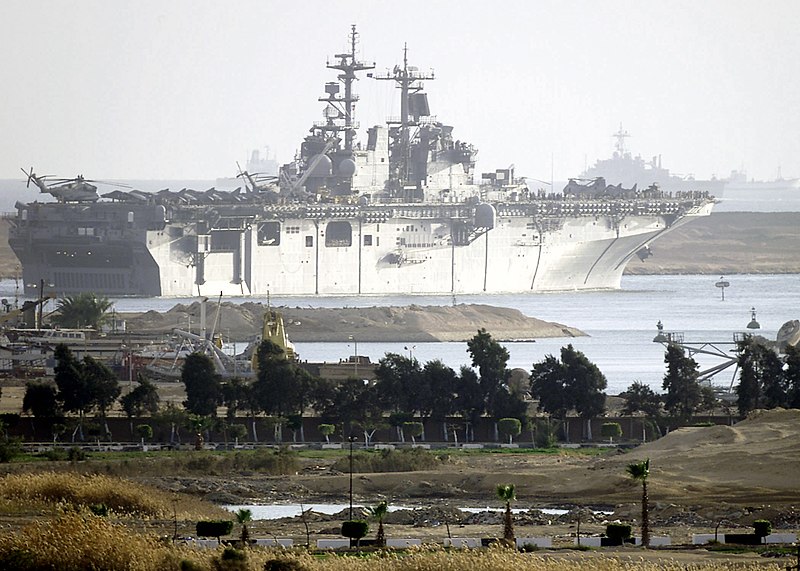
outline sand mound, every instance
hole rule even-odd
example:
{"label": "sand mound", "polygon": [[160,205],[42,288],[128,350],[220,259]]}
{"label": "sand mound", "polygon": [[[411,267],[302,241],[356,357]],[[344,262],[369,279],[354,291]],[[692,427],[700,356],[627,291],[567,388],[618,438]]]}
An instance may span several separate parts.
{"label": "sand mound", "polygon": [[655,442],[643,445],[626,454],[604,461],[604,468],[622,472],[628,463],[650,457],[653,487],[668,496],[703,492],[719,499],[744,500],[749,496],[765,501],[796,497],[800,470],[800,410],[777,410],[759,411],[732,427],[722,426],[685,428],[677,430]]}
{"label": "sand mound", "polygon": [[690,452],[694,455],[708,456],[719,452],[716,447],[723,447],[726,452],[737,451],[746,454],[756,453],[769,454],[773,451],[795,448],[800,458],[800,448],[793,446],[791,441],[800,435],[800,409],[775,409],[770,411],[762,410],[756,411],[747,418],[733,426],[687,427],[676,430],[656,441],[636,448],[637,454],[646,455],[652,458],[666,458],[678,452]]}
{"label": "sand mound", "polygon": [[[461,304],[454,306],[420,306],[348,308],[278,308],[283,316],[288,335],[292,341],[346,341],[351,334],[360,341],[388,342],[464,341],[474,336],[479,328],[485,328],[496,339],[503,340],[554,337],[572,337],[584,335],[581,331],[556,323],[547,322],[525,315],[514,309],[474,304]],[[250,340],[260,334],[266,307],[260,303],[248,302],[240,304],[225,302],[220,305],[218,318],[216,305],[207,305],[206,327],[238,341]],[[186,329],[191,322],[194,332],[198,329],[201,313],[200,304],[196,302],[189,305],[178,304],[164,314],[152,311],[142,314],[125,316],[129,330],[144,333],[169,333],[173,328]]]}

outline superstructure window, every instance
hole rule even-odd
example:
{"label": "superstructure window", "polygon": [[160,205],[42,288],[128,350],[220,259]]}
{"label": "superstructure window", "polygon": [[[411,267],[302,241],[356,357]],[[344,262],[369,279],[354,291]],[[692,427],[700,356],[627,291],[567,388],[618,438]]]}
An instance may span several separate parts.
{"label": "superstructure window", "polygon": [[314,243],[314,238],[312,235],[309,235],[305,236],[305,243],[306,247],[313,247]]}
{"label": "superstructure window", "polygon": [[343,221],[332,221],[327,224],[325,236],[325,243],[326,247],[348,247],[352,245],[352,228],[349,222]]}
{"label": "superstructure window", "polygon": [[373,238],[372,235],[368,234],[364,236],[363,241],[363,245],[366,246],[372,246],[373,242]]}
{"label": "superstructure window", "polygon": [[257,236],[258,245],[263,246],[276,246],[280,245],[280,222],[274,221],[270,221],[266,222],[258,223]]}

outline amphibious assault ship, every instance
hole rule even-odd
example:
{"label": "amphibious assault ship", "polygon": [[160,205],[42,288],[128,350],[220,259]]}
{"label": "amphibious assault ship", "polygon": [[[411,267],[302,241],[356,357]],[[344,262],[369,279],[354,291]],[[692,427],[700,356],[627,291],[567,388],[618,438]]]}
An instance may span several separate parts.
{"label": "amphibious assault ship", "polygon": [[422,83],[435,77],[408,64],[406,51],[403,63],[382,74],[368,73],[376,80],[391,81],[400,91],[400,116],[368,129],[364,143],[356,141],[354,80],[376,66],[356,58],[357,34],[353,27],[347,53],[337,54],[328,67],[337,72],[338,81],[325,84],[323,120],[314,123],[294,160],[280,169],[278,180],[261,181],[251,173],[241,172],[247,188],[231,192],[182,190],[151,193],[118,190],[99,196],[95,185],[81,177],[51,187],[31,170],[27,179],[58,198],[56,203],[19,203],[8,241],[23,265],[23,284],[51,282],[55,291],[66,294],[89,291],[111,296],[274,295],[432,294],[510,293],[618,288],[624,268],[633,257],[647,258],[650,242],[684,222],[709,214],[715,200],[703,191],[667,193],[654,186],[644,189],[609,186],[600,178],[584,185],[573,181],[560,193],[532,189],[509,168],[474,177],[477,148],[454,137],[453,128],[432,116]]}

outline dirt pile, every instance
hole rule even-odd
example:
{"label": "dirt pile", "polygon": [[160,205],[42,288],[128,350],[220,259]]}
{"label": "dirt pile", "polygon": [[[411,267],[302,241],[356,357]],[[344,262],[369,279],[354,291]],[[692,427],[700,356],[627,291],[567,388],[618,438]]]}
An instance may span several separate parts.
{"label": "dirt pile", "polygon": [[[282,313],[287,332],[291,340],[303,342],[316,341],[346,341],[351,334],[360,341],[392,342],[464,341],[473,337],[480,328],[485,328],[498,340],[508,340],[583,336],[583,332],[574,328],[529,317],[514,309],[474,304],[462,304],[448,307],[411,305],[400,307],[339,308],[277,308]],[[266,307],[260,303],[248,302],[240,304],[225,302],[220,305],[220,315],[217,321],[216,308],[207,307],[207,326],[236,341],[250,340],[260,334]],[[196,331],[201,311],[199,301],[189,305],[178,304],[165,313],[151,311],[141,314],[128,314],[124,315],[129,330],[139,333],[169,333],[175,328],[186,329],[190,321]]]}
{"label": "dirt pile", "polygon": [[651,471],[651,499],[681,503],[692,502],[708,505],[719,505],[721,501],[745,505],[764,502],[797,502],[798,474],[800,470],[800,447],[796,444],[800,438],[800,410],[775,409],[768,411],[757,411],[744,420],[733,426],[691,427],[679,429],[654,442],[643,445],[623,455],[600,459],[587,469],[599,483],[589,487],[609,497],[621,499],[636,487],[625,476],[625,466],[635,461],[650,457]]}
{"label": "dirt pile", "polygon": [[[626,465],[647,458],[651,461],[650,497],[653,504],[689,506],[696,512],[699,508],[727,510],[730,505],[753,507],[762,504],[790,506],[798,502],[798,474],[800,470],[800,410],[773,410],[758,413],[732,427],[717,426],[679,429],[659,440],[623,453],[594,457],[580,455],[502,454],[453,455],[437,470],[414,473],[411,479],[407,473],[362,474],[354,483],[355,492],[364,498],[384,497],[417,502],[424,498],[464,502],[492,499],[498,484],[515,483],[520,507],[537,503],[597,505],[638,504],[642,488],[626,474]],[[324,473],[320,476],[300,475],[292,478],[293,483],[301,485],[312,496],[324,496],[332,490],[347,489],[347,474]],[[683,518],[681,514],[673,513],[665,517]]]}

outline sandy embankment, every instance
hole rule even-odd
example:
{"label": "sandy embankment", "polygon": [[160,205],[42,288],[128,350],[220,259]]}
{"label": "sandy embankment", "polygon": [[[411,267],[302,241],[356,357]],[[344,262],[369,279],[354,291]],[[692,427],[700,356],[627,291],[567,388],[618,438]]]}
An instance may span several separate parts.
{"label": "sandy embankment", "polygon": [[[622,453],[595,457],[580,455],[538,454],[488,454],[446,455],[437,469],[419,472],[356,474],[353,481],[354,501],[371,506],[384,499],[394,506],[418,506],[419,510],[389,518],[389,533],[395,537],[419,537],[439,541],[446,535],[442,519],[431,507],[450,514],[451,532],[457,536],[496,536],[501,528],[499,516],[458,517],[454,508],[488,506],[495,510],[502,509],[494,494],[497,484],[513,483],[516,487],[515,508],[591,506],[614,512],[612,518],[634,523],[635,528],[640,515],[641,485],[629,479],[625,466],[649,457],[651,465],[649,484],[651,527],[655,535],[669,534],[675,543],[689,543],[691,533],[713,533],[714,527],[722,521],[720,531],[749,529],[755,519],[769,519],[776,531],[799,531],[800,523],[798,472],[800,468],[800,410],[759,411],[734,426],[693,427],[678,429],[661,439]],[[333,459],[309,458],[298,475],[275,477],[197,478],[156,479],[157,484],[168,489],[190,490],[213,501],[236,504],[259,503],[347,503],[349,474],[331,470]],[[555,517],[533,512],[516,517],[517,536],[548,535],[570,544],[576,516]],[[299,518],[255,522],[254,533],[290,536],[304,542],[305,527]],[[341,517],[314,514],[311,521],[311,535],[337,535]],[[602,533],[606,515],[584,519],[583,533]]]}
{"label": "sandy embankment", "polygon": [[[364,342],[406,342],[465,341],[474,336],[480,328],[485,328],[497,340],[524,340],[552,337],[573,337],[586,335],[578,329],[529,317],[514,309],[472,304],[462,304],[454,306],[421,306],[350,308],[280,308],[290,339],[298,342],[321,341],[347,341],[349,334]],[[249,340],[260,334],[266,306],[260,303],[248,302],[240,304],[225,302],[220,305],[221,313],[217,330],[237,341]],[[152,311],[140,314],[125,314],[128,330],[139,333],[167,333],[176,328],[185,328],[190,319],[197,326],[201,306],[196,302],[190,305],[178,305],[163,313]],[[216,307],[207,307],[208,328],[216,319]]]}

